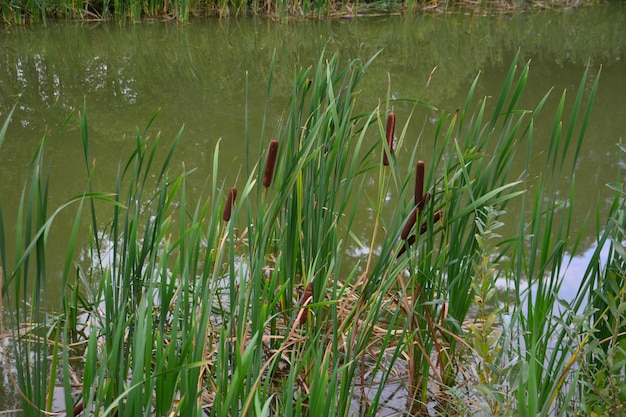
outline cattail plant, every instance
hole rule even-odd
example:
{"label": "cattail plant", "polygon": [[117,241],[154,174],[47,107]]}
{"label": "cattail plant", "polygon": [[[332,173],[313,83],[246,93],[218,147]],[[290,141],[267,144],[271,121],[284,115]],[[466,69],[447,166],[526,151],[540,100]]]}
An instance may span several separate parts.
{"label": "cattail plant", "polygon": [[[441,219],[443,215],[441,209],[433,214],[432,224],[436,224],[437,222],[441,220]],[[425,222],[421,225],[420,230],[420,234],[425,234],[428,229],[428,222]]]}
{"label": "cattail plant", "polygon": [[225,221],[229,221],[231,217],[232,208],[235,202],[235,201],[237,194],[237,189],[234,187],[230,189],[224,209],[223,214],[223,220]]}
{"label": "cattail plant", "polygon": [[[389,150],[389,155],[391,155],[393,151],[393,143],[395,131],[395,121],[396,117],[394,111],[393,113],[393,109],[388,115],[387,121],[386,132],[386,138]],[[388,167],[389,164],[389,160],[387,152],[384,152],[383,157],[383,164]]]}
{"label": "cattail plant", "polygon": [[278,140],[272,140],[270,143],[268,153],[266,165],[262,184],[266,188],[270,186],[273,178],[274,169],[278,150],[279,144]]}
{"label": "cattail plant", "polygon": [[417,205],[412,212],[411,216],[408,220],[405,226],[401,235],[402,240],[406,240],[409,234],[416,222],[418,214],[422,211],[424,207],[429,201],[431,197],[431,193],[426,193],[421,201]]}
{"label": "cattail plant", "polygon": [[[413,234],[407,238],[403,238],[403,240],[406,240],[406,244],[402,246],[398,253],[397,258],[398,258],[405,253],[407,247],[411,246],[415,243],[417,235]],[[408,235],[416,220],[415,212],[414,210],[414,215],[412,218],[412,224],[410,218],[409,221],[403,230],[403,236],[405,232]],[[432,224],[434,224],[441,220],[443,216],[441,209],[433,214]],[[428,222],[425,222],[421,225],[419,233],[420,235],[426,233],[428,229]],[[426,194],[427,198],[430,194]]]}
{"label": "cattail plant", "polygon": [[402,240],[406,240],[409,234],[416,222],[418,214],[422,211],[424,207],[431,197],[429,193],[424,194],[424,179],[425,165],[423,160],[419,160],[416,165],[415,193],[414,200],[415,207],[404,228],[401,235]]}
{"label": "cattail plant", "polygon": [[408,238],[409,234],[416,222],[417,218],[417,213],[415,209],[412,212],[410,217],[405,225],[402,232],[401,237],[402,240],[406,240]]}
{"label": "cattail plant", "polygon": [[423,193],[424,187],[424,179],[425,165],[423,160],[419,160],[416,165],[416,173],[415,188],[414,205],[419,206],[422,201],[424,197]]}
{"label": "cattail plant", "polygon": [[406,241],[406,243],[402,245],[396,257],[396,258],[400,258],[406,251],[408,246],[409,247],[411,246],[415,243],[416,239],[416,235],[412,234]]}
{"label": "cattail plant", "polygon": [[311,303],[313,299],[313,282],[310,282],[307,286],[303,294],[299,304],[302,310],[299,314],[299,325],[302,326],[306,323],[308,315],[308,309],[307,305]]}

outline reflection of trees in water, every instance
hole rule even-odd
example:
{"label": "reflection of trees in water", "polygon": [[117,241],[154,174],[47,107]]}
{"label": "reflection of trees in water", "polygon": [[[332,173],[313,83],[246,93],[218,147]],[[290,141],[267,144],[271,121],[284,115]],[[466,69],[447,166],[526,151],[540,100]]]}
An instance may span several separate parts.
{"label": "reflection of trees in water", "polygon": [[[442,17],[418,16],[356,19],[351,21],[307,22],[281,25],[257,19],[242,19],[223,22],[212,20],[197,20],[186,27],[164,24],[140,25],[121,28],[115,25],[83,26],[62,24],[45,31],[16,28],[16,33],[3,35],[13,47],[4,49],[5,76],[3,92],[23,93],[50,107],[56,97],[108,96],[111,104],[133,104],[142,99],[159,107],[159,98],[205,92],[205,98],[242,98],[244,75],[248,70],[251,83],[263,88],[269,75],[269,62],[275,50],[277,63],[274,72],[275,87],[280,91],[289,91],[295,66],[309,66],[321,47],[348,57],[368,58],[382,48],[382,56],[369,70],[375,83],[384,82],[386,72],[412,75],[402,82],[402,92],[421,92],[433,68],[437,66],[436,76],[442,81],[428,91],[428,99],[439,102],[455,95],[459,89],[465,89],[478,71],[486,67],[506,65],[517,48],[521,47],[523,57],[539,58],[559,66],[571,63],[584,65],[588,61],[606,64],[623,58],[626,34],[625,16],[609,8],[597,7],[566,13],[548,13],[495,17],[452,15]],[[3,109],[12,103],[11,95],[3,94]]]}

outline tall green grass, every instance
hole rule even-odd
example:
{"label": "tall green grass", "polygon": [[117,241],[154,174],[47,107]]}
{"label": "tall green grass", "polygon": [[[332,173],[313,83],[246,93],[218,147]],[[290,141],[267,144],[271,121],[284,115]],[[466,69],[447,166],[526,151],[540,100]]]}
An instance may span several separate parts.
{"label": "tall green grass", "polygon": [[[597,210],[598,247],[574,302],[559,300],[558,293],[568,259],[575,254],[581,233],[570,217],[575,193],[560,199],[550,190],[550,176],[574,173],[598,79],[586,93],[589,74],[583,76],[567,128],[563,128],[565,93],[557,107],[546,167],[537,182],[531,176],[535,118],[542,116],[549,93],[531,110],[520,107],[530,67],[514,61],[497,99],[475,98],[478,77],[469,88],[465,105],[453,114],[441,112],[431,155],[418,154],[420,143],[406,134],[409,121],[398,121],[395,129],[385,126],[395,101],[356,113],[360,81],[371,62],[350,61],[344,66],[322,54],[317,64],[294,77],[289,104],[277,129],[261,131],[258,156],[246,145],[247,165],[237,177],[219,181],[220,144],[214,148],[211,172],[200,195],[186,188],[193,168],[175,163],[176,144],[185,137],[182,130],[167,146],[149,132],[154,118],[127,143],[113,190],[96,191],[86,105],[78,115],[85,166],[85,191],[58,207],[49,208],[45,137],[37,152],[16,220],[0,218],[0,242],[5,310],[11,312],[10,342],[16,359],[12,365],[25,416],[57,411],[59,402],[66,414],[128,415],[375,415],[394,406],[413,415],[469,413],[480,409],[493,415],[566,415],[583,410],[620,410],[613,397],[623,378],[623,191],[620,184],[608,220]],[[59,312],[46,313],[46,251],[48,234],[58,213],[76,210],[62,277],[64,293]],[[515,236],[497,235],[512,198],[523,201]],[[369,236],[358,235],[353,224],[359,210],[370,217]],[[356,246],[368,255],[355,264],[345,251]],[[75,263],[77,251],[86,244],[89,263]],[[6,246],[15,245],[16,259],[7,259]],[[415,100],[415,112],[434,106]],[[505,281],[509,294],[504,298],[498,283]],[[513,160],[527,161],[523,169],[514,169]],[[611,247],[608,261],[601,257],[603,247]],[[395,400],[387,395],[390,388],[400,392]],[[11,116],[0,133],[1,146]],[[614,391],[603,391],[607,380]]]}
{"label": "tall green grass", "polygon": [[531,8],[556,9],[600,4],[597,0],[574,1],[566,0],[533,1],[529,0],[517,1],[490,0],[476,3],[462,0],[444,1],[399,1],[391,0],[356,2],[318,0],[313,2],[296,0],[253,1],[231,0],[53,0],[48,1],[24,0],[5,0],[0,7],[3,23],[8,24],[22,24],[33,23],[45,25],[48,19],[77,19],[89,21],[115,20],[122,23],[147,19],[175,20],[185,23],[192,17],[259,15],[279,20],[297,17],[331,17],[397,13],[406,11],[449,12],[464,9],[494,12],[517,12]]}

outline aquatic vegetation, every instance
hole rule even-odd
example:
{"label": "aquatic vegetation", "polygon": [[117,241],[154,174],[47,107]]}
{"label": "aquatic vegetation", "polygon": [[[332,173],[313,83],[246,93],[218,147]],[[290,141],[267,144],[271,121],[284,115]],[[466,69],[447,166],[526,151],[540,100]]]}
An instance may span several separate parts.
{"label": "aquatic vegetation", "polygon": [[228,194],[222,217],[224,221],[229,221],[231,217],[231,215],[236,198],[237,194],[237,190],[234,186],[233,188],[231,188]]}
{"label": "aquatic vegetation", "polygon": [[268,152],[267,156],[265,172],[263,178],[263,186],[267,188],[271,185],[273,177],[276,160],[279,146],[279,142],[276,140],[272,140],[270,143]]}
{"label": "aquatic vegetation", "polygon": [[413,0],[399,1],[369,1],[343,2],[323,0],[313,2],[296,0],[263,1],[219,0],[86,0],[79,1],[69,0],[36,1],[32,0],[5,0],[0,7],[3,21],[8,24],[45,23],[49,18],[78,19],[89,21],[115,20],[120,22],[158,19],[186,22],[191,18],[212,16],[221,17],[251,15],[262,15],[273,19],[346,17],[398,13],[413,11],[436,13],[451,12],[466,9],[482,12],[511,13],[533,8],[548,9],[558,9],[600,4],[599,0],[559,0],[541,1],[529,0],[519,1],[493,0],[474,2],[464,0],[430,1],[417,1]]}
{"label": "aquatic vegetation", "polygon": [[[86,105],[78,116],[85,164],[85,190],[58,207],[50,208],[45,137],[32,162],[32,174],[24,190],[17,220],[0,217],[0,259],[2,263],[4,311],[10,311],[7,341],[14,358],[11,369],[21,394],[23,415],[40,415],[43,410],[106,416],[167,415],[373,415],[394,409],[414,415],[444,415],[472,412],[494,415],[564,415],[591,410],[621,410],[613,397],[623,379],[623,191],[619,183],[607,223],[597,211],[598,247],[574,302],[559,301],[557,294],[569,258],[575,255],[580,235],[570,217],[573,193],[562,203],[549,189],[549,176],[573,174],[598,81],[584,74],[565,130],[563,106],[558,106],[544,173],[538,181],[528,175],[535,119],[541,113],[548,94],[532,109],[519,108],[530,68],[513,61],[499,97],[492,103],[473,97],[478,78],[470,86],[464,107],[439,116],[432,155],[420,155],[417,142],[400,129],[387,165],[381,163],[389,151],[389,98],[365,112],[354,112],[360,82],[371,62],[351,61],[344,67],[322,54],[316,65],[296,74],[288,107],[271,140],[261,136],[260,154],[243,169],[246,173],[230,190],[218,180],[220,144],[214,148],[211,172],[199,196],[187,188],[187,178],[195,172],[172,162],[182,130],[167,147],[147,133],[154,118],[133,138],[128,159],[120,161],[114,190],[95,191]],[[61,280],[65,290],[58,313],[46,313],[46,249],[50,230],[59,212],[77,212],[67,243],[67,254]],[[499,236],[497,232],[511,199],[523,200],[517,236]],[[367,238],[354,233],[353,223],[358,210],[368,211],[372,227]],[[348,243],[364,249],[365,257],[355,265],[345,252]],[[8,259],[5,247],[16,246],[16,259]],[[527,161],[521,170],[512,168],[514,158]],[[599,255],[605,247],[612,248],[608,263]],[[599,368],[605,371],[594,379],[587,376]],[[11,115],[0,132],[1,146]],[[77,252],[84,254],[88,262],[77,262]],[[426,104],[415,101],[414,113]],[[375,182],[374,194],[364,184]],[[613,391],[602,390],[608,380]]]}
{"label": "aquatic vegetation", "polygon": [[388,115],[386,129],[386,140],[388,151],[386,150],[383,154],[383,165],[388,166],[389,164],[389,155],[393,153],[393,149],[395,134],[395,114],[392,110]]}

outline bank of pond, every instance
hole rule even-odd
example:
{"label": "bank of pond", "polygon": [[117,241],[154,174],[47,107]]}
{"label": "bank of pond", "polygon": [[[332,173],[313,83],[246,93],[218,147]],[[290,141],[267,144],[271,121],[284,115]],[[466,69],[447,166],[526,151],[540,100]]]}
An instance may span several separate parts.
{"label": "bank of pond", "polygon": [[580,7],[602,5],[600,0],[488,0],[479,2],[464,0],[387,0],[383,1],[375,0],[354,2],[319,0],[312,1],[288,0],[273,1],[269,0],[147,0],[57,0],[45,1],[23,0],[5,0],[0,7],[4,24],[46,24],[47,20],[55,19],[91,21],[108,21],[112,20],[122,23],[154,20],[187,22],[195,18],[217,17],[222,18],[237,16],[261,16],[276,20],[323,18],[352,18],[365,16],[413,13],[475,13],[479,14],[508,13],[517,13],[529,10],[564,10]]}

